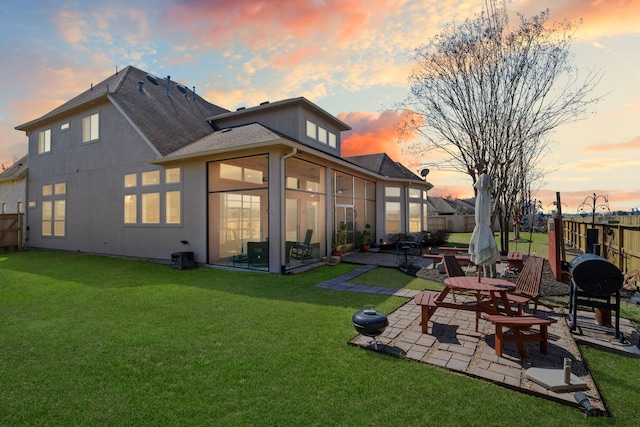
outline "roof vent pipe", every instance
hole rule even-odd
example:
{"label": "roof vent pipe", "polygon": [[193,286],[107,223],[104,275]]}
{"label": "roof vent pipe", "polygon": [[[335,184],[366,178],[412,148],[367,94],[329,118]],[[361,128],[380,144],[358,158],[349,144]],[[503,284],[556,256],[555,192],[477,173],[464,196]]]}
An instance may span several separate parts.
{"label": "roof vent pipe", "polygon": [[194,103],[196,101],[196,97],[195,86],[193,86],[193,99]]}
{"label": "roof vent pipe", "polygon": [[90,91],[92,92],[93,90],[93,83],[91,83]]}
{"label": "roof vent pipe", "polygon": [[167,79],[167,83],[166,90],[165,92],[166,96],[170,97],[171,96],[170,91],[170,77],[168,74]]}
{"label": "roof vent pipe", "polygon": [[138,81],[138,90],[141,92],[145,91],[144,90],[144,82],[142,81]]}

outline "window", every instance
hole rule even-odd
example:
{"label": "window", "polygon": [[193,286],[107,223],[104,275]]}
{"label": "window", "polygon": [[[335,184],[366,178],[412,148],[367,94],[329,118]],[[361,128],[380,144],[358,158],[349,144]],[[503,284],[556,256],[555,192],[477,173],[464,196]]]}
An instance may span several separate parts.
{"label": "window", "polygon": [[17,212],[19,213],[23,213],[23,202],[18,202],[17,205]]}
{"label": "window", "polygon": [[385,187],[385,197],[400,197],[401,194],[400,189],[399,187]]}
{"label": "window", "polygon": [[316,139],[316,124],[308,120],[307,119],[306,126],[306,131],[307,137],[314,139]]}
{"label": "window", "polygon": [[181,221],[181,214],[180,191],[167,191],[165,194],[165,222],[168,224],[179,224]]}
{"label": "window", "polygon": [[42,203],[42,236],[64,237],[66,234],[66,201],[64,196],[66,195],[66,183],[58,183],[54,184],[43,185],[42,194],[46,199]]}
{"label": "window", "polygon": [[124,186],[125,188],[129,188],[136,187],[137,185],[137,174],[133,173],[135,174],[126,174],[124,177]]}
{"label": "window", "polygon": [[48,129],[43,131],[39,132],[38,137],[38,153],[40,154],[48,152],[52,151],[51,150],[51,129]]}
{"label": "window", "polygon": [[143,172],[142,175],[142,185],[144,186],[155,185],[160,184],[160,171],[152,171],[148,172]]}
{"label": "window", "polygon": [[160,223],[160,193],[143,193],[142,196],[141,216],[141,220],[143,224],[156,224]]}
{"label": "window", "polygon": [[328,143],[329,141],[329,146],[333,148],[336,148],[336,136],[334,133],[330,132],[328,134],[329,138]]}
{"label": "window", "polygon": [[3,202],[1,208],[1,213],[7,213],[6,205],[7,204]]}
{"label": "window", "polygon": [[409,232],[411,233],[423,231],[421,229],[421,213],[422,203],[409,203]]}
{"label": "window", "polygon": [[60,130],[63,131],[68,130],[70,126],[70,124],[71,123],[67,122],[60,125]]}
{"label": "window", "polygon": [[99,114],[95,113],[82,119],[82,142],[87,142],[94,141],[99,139]]}
{"label": "window", "polygon": [[420,199],[422,193],[420,189],[413,188],[409,188],[409,198]]}
{"label": "window", "polygon": [[[123,198],[123,224],[181,224],[181,172],[180,168],[169,168],[164,170],[164,177],[161,170],[141,172],[139,178],[137,173],[125,174],[123,180],[124,193]],[[149,191],[152,185],[154,191]],[[164,185],[160,186],[164,179]]]}
{"label": "window", "polygon": [[327,130],[321,127],[318,127],[318,141],[324,144],[327,144]]}
{"label": "window", "polygon": [[124,195],[124,224],[135,224],[137,221],[137,195]]}
{"label": "window", "polygon": [[388,234],[401,233],[401,207],[399,202],[385,202],[385,223],[386,233]]}
{"label": "window", "polygon": [[180,178],[180,168],[167,168],[165,172],[165,183],[168,184],[176,183],[180,183],[181,179]]}

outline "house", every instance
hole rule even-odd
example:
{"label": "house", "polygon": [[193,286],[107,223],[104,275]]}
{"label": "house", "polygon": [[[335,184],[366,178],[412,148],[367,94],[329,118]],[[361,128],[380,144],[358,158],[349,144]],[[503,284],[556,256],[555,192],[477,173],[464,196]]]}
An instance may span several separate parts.
{"label": "house", "polygon": [[[192,253],[196,263],[255,269],[282,273],[330,254],[334,233],[342,223],[347,225],[347,249],[354,249],[360,232],[368,222],[378,240],[397,232],[418,232],[426,229],[427,193],[431,185],[384,154],[341,158],[342,133],[351,127],[305,98],[286,99],[231,111],[206,101],[189,87],[129,66],[41,117],[16,127],[28,135],[28,222],[31,247],[76,251],[166,261],[177,253]],[[306,244],[309,250],[292,256],[292,245]]]}
{"label": "house", "polygon": [[28,163],[28,159],[26,155],[0,173],[0,251],[8,250],[19,249],[25,246],[27,235],[24,231],[24,226],[25,222],[24,217],[27,185]]}
{"label": "house", "polygon": [[25,155],[10,166],[0,173],[0,214],[4,214],[23,213],[26,197],[26,184],[28,168],[28,156]]}

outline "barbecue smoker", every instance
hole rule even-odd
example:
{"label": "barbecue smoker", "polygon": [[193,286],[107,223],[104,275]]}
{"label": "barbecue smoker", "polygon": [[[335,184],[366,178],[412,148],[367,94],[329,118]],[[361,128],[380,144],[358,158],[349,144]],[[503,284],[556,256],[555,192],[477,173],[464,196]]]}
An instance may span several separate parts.
{"label": "barbecue smoker", "polygon": [[[596,254],[588,253],[575,258],[569,263],[572,276],[569,304],[569,312],[571,323],[571,331],[575,330],[577,326],[577,310],[579,306],[596,309],[596,319],[598,316],[598,311],[610,313],[612,309],[615,313],[615,339],[620,338],[619,325],[620,301],[620,290],[623,285],[624,277],[621,271],[613,264],[606,259]],[[615,297],[615,303],[610,300]]]}
{"label": "barbecue smoker", "polygon": [[383,313],[379,312],[372,306],[365,306],[364,309],[357,312],[352,316],[352,323],[358,333],[373,338],[371,343],[377,350],[377,337],[384,332],[384,331],[389,324],[387,317]]}

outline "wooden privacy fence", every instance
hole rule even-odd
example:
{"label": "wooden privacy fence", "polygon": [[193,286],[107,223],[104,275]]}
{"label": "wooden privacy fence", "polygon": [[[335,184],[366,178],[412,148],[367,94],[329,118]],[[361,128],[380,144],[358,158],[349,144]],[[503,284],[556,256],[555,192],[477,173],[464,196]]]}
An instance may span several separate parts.
{"label": "wooden privacy fence", "polygon": [[23,218],[23,214],[0,214],[0,251],[21,250],[23,237],[22,232]]}
{"label": "wooden privacy fence", "polygon": [[436,231],[445,230],[457,233],[472,232],[475,225],[475,215],[435,215],[433,216],[429,216],[427,220],[427,229],[430,231]]}
{"label": "wooden privacy fence", "polygon": [[[601,222],[595,223],[595,228],[591,220],[587,221],[580,218],[563,218],[563,228],[565,244],[579,249],[587,253],[587,234],[595,233],[596,242],[599,246],[600,255],[607,259],[615,265],[624,273],[640,268],[640,217],[635,217],[619,217],[622,219],[605,219]],[[595,232],[588,231],[594,228]]]}

